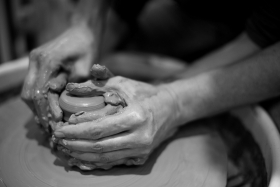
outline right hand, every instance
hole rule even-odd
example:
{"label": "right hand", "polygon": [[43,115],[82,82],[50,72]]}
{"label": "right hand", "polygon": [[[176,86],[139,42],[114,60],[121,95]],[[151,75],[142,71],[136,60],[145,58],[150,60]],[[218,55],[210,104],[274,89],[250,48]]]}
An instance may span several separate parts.
{"label": "right hand", "polygon": [[[104,73],[108,70],[101,66],[100,71],[96,71],[98,66],[93,66],[91,73],[95,79],[80,84],[74,83],[70,83],[66,86],[66,90],[72,95],[82,96],[93,95],[103,95],[107,106],[103,109],[97,111],[85,112],[81,112],[71,115],[69,122],[54,130],[54,138],[57,139],[61,150],[75,159],[69,161],[69,165],[76,165],[82,169],[92,169],[99,168],[108,169],[113,166],[122,164],[133,165],[139,165],[144,164],[151,152],[162,142],[173,135],[176,131],[178,126],[182,124],[179,118],[180,114],[178,105],[176,101],[176,97],[170,89],[164,84],[156,86],[122,77],[118,76],[107,79],[109,76]],[[103,113],[105,110],[110,112]],[[114,108],[109,106],[110,103]]]}
{"label": "right hand", "polygon": [[52,41],[32,51],[30,54],[29,70],[25,80],[21,95],[22,99],[26,102],[35,115],[37,123],[41,124],[48,133],[50,124],[52,128],[55,128],[55,123],[62,120],[62,112],[58,104],[59,95],[66,85],[68,80],[76,80],[80,78],[88,77],[90,68],[97,57],[98,42],[96,42],[97,38],[94,37],[90,29],[86,26],[81,24],[71,28],[65,32],[59,37]]}

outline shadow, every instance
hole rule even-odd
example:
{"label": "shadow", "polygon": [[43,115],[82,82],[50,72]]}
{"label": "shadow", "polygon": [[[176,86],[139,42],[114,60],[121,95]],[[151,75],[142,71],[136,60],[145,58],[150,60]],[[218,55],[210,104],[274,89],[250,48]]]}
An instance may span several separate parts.
{"label": "shadow", "polygon": [[67,161],[70,157],[59,151],[52,150],[49,144],[49,140],[50,136],[42,132],[38,126],[32,118],[24,125],[27,131],[26,136],[29,139],[36,140],[39,146],[42,146],[50,149],[50,154],[53,154],[57,159],[52,163],[55,165],[64,168],[66,172],[74,171],[78,172],[83,175],[106,176],[111,176],[134,175],[149,175],[153,169],[153,168],[159,157],[169,144],[173,141],[179,139],[200,135],[205,134],[213,133],[214,128],[211,129],[211,124],[210,126],[211,121],[203,120],[191,123],[186,126],[181,127],[178,131],[173,137],[168,139],[164,142],[157,148],[153,152],[148,159],[144,165],[140,166],[124,166],[126,165],[114,166],[112,169],[108,170],[97,169],[92,171],[83,171],[76,167],[72,167],[68,166]]}
{"label": "shadow", "polygon": [[49,143],[49,140],[50,136],[46,133],[43,132],[35,122],[33,118],[31,118],[24,126],[27,131],[26,132],[26,138],[30,140],[36,140],[39,146],[42,146],[46,148],[50,149],[50,154],[53,154],[56,158],[56,159],[53,164],[60,167],[64,167],[65,171],[67,172],[71,171],[75,171],[80,173],[83,175],[90,175],[103,176],[101,175],[114,176],[127,175],[131,174],[136,175],[146,175],[150,174],[155,163],[160,154],[164,151],[165,148],[171,140],[167,141],[154,151],[144,165],[140,166],[126,166],[124,165],[116,166],[109,170],[105,170],[99,169],[91,171],[83,171],[76,167],[72,167],[68,166],[67,161],[70,157],[59,151],[52,149]]}
{"label": "shadow", "polygon": [[50,137],[49,134],[48,134],[41,130],[39,126],[36,123],[33,117],[33,115],[24,126],[24,127],[26,130],[26,138],[32,140],[36,140],[38,144],[39,145],[50,149],[49,141],[48,141]]}

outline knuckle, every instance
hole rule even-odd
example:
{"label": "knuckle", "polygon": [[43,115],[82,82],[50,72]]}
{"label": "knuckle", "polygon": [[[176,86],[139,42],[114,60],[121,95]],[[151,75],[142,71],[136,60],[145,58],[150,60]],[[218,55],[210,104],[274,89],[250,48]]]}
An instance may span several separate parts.
{"label": "knuckle", "polygon": [[131,113],[132,120],[133,118],[137,124],[142,124],[146,122],[146,116],[144,111],[142,110],[138,110]]}
{"label": "knuckle", "polygon": [[102,162],[110,162],[111,158],[108,156],[106,156],[102,154],[99,156],[99,161]]}
{"label": "knuckle", "polygon": [[144,147],[149,148],[153,143],[153,138],[149,135],[145,135],[143,136],[142,137],[140,143],[140,147]]}
{"label": "knuckle", "polygon": [[91,130],[87,133],[89,133],[89,137],[93,138],[94,139],[98,139],[102,137],[102,131],[98,129],[94,128],[90,129]]}
{"label": "knuckle", "polygon": [[22,90],[20,95],[21,97],[24,101],[28,101],[32,99],[32,90],[33,92],[32,86],[30,89],[30,86],[26,83],[24,83]]}
{"label": "knuckle", "polygon": [[95,144],[92,146],[92,150],[98,152],[103,152],[103,146],[99,144]]}
{"label": "knuckle", "polygon": [[32,61],[35,61],[39,63],[39,64],[43,63],[48,60],[50,59],[49,55],[45,52],[39,49],[34,49],[36,50],[31,51],[30,56],[29,56]]}
{"label": "knuckle", "polygon": [[32,99],[33,100],[37,101],[41,99],[42,99],[43,96],[41,92],[39,92],[41,91],[37,89],[33,92]]}
{"label": "knuckle", "polygon": [[117,82],[122,83],[126,82],[128,79],[124,77],[120,76],[115,76],[114,78]]}
{"label": "knuckle", "polygon": [[134,165],[142,165],[146,162],[147,158],[148,157],[139,157],[135,158],[132,158],[131,160]]}
{"label": "knuckle", "polygon": [[35,49],[31,51],[29,55],[29,58],[32,60],[36,60],[37,56],[38,56],[39,50],[37,49]]}

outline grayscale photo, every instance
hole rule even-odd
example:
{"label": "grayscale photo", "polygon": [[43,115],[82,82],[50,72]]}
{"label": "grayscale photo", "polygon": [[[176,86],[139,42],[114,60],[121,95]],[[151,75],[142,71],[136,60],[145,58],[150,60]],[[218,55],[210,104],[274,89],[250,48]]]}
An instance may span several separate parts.
{"label": "grayscale photo", "polygon": [[0,187],[280,187],[280,9],[277,1],[229,0],[0,0]]}

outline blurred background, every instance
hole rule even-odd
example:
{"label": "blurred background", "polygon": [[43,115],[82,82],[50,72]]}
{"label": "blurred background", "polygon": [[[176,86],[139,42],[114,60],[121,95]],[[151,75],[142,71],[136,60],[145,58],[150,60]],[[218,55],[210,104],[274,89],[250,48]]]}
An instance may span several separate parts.
{"label": "blurred background", "polygon": [[[109,18],[110,29],[106,29],[107,35],[106,48],[110,48],[115,38],[114,34],[123,33],[127,38],[125,45],[119,46],[119,50],[126,49],[171,56],[186,62],[191,62],[200,56],[223,44],[237,36],[244,28],[243,22],[236,23],[236,17],[230,22],[215,22],[215,27],[207,22],[197,21],[180,13],[180,7],[172,1],[168,0],[150,0],[150,6],[144,12],[142,16],[138,21],[138,30],[129,35],[124,31],[122,31],[121,24],[110,24],[116,20],[110,21],[110,15]],[[18,95],[21,89],[22,83],[26,74],[28,65],[28,55],[31,50],[49,41],[57,36],[65,30],[70,24],[70,17],[75,9],[74,5],[77,0],[0,0],[0,103],[5,101],[13,95]],[[247,147],[245,145],[236,159],[242,169],[234,174],[242,185],[236,186],[257,186],[247,184],[253,182],[252,178],[259,178],[263,171],[258,171],[253,164],[244,171],[242,167],[250,161],[251,157],[246,154]],[[126,16],[126,12],[130,14],[137,11],[134,6],[144,6],[141,0],[118,0],[120,4],[124,3],[131,8],[126,9],[116,4],[115,9],[120,18],[127,18],[126,22],[131,24],[134,20],[130,16]],[[275,118],[272,118],[280,124],[280,116],[278,112],[280,109],[280,101],[273,100],[265,105],[274,107],[267,107],[269,112]],[[241,137],[232,138],[232,147],[238,147],[240,142],[248,142],[246,133]],[[243,172],[249,175],[243,178]],[[192,25],[192,30],[191,28],[184,25]],[[230,129],[232,133],[237,129]],[[236,134],[240,135],[240,131],[236,131]],[[243,14],[240,10],[237,15]],[[181,28],[176,25],[183,25]],[[234,152],[236,149],[230,149]],[[260,183],[263,181],[256,181]]]}
{"label": "blurred background", "polygon": [[56,37],[68,27],[70,14],[73,9],[72,4],[65,0],[0,0],[0,102],[5,100],[12,95],[19,94],[21,89],[22,83],[26,74],[28,65],[28,53],[33,49]]}
{"label": "blurred background", "polygon": [[62,32],[68,25],[68,17],[71,11],[70,4],[63,0],[17,0],[1,0],[0,3],[0,63],[2,63],[27,55],[29,51],[35,47],[40,45],[53,38]]}

